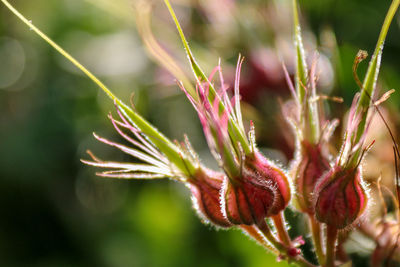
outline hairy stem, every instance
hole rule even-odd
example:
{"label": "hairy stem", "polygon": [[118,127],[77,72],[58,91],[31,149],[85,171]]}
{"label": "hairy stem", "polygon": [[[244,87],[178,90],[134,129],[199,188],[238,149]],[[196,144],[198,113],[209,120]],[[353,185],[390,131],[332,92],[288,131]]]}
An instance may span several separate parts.
{"label": "hairy stem", "polygon": [[327,237],[326,246],[326,261],[325,266],[328,267],[333,267],[335,266],[336,250],[337,232],[337,228],[328,225],[327,228],[327,232],[326,239]]}
{"label": "hairy stem", "polygon": [[302,267],[315,267],[315,266],[299,255],[295,256],[288,255],[287,250],[291,247],[288,247],[284,245],[278,240],[276,238],[271,231],[271,229],[270,228],[264,220],[257,225],[257,227],[268,241],[279,251],[281,257],[282,256],[288,257],[288,261],[291,262],[295,263]]}
{"label": "hairy stem", "polygon": [[[308,77],[307,71],[306,57],[303,45],[298,12],[297,0],[293,0],[294,35],[296,52],[296,67],[295,82],[297,98],[299,102],[300,112],[300,125],[302,126],[304,133],[304,138],[314,144],[318,142],[320,133],[320,127],[318,107],[318,102],[314,100],[316,99],[315,82],[311,79],[314,79],[313,75]],[[307,88],[308,83],[314,85],[309,88]]]}
{"label": "hairy stem", "polygon": [[273,246],[271,244],[264,236],[256,226],[252,225],[251,226],[247,225],[240,225],[240,227],[245,233],[251,237],[261,245],[268,250],[275,254],[275,255],[279,255],[279,251]]}
{"label": "hairy stem", "polygon": [[370,61],[361,90],[361,95],[359,101],[358,100],[357,112],[361,112],[362,115],[360,123],[356,133],[356,138],[355,143],[357,143],[361,138],[365,130],[366,125],[366,121],[368,113],[368,109],[372,100],[371,97],[373,97],[376,83],[379,72],[384,42],[386,38],[388,30],[391,24],[393,18],[397,10],[400,3],[400,0],[393,0],[385,18],[374,53]]}
{"label": "hairy stem", "polygon": [[272,219],[276,228],[278,235],[279,239],[287,246],[291,246],[291,241],[288,233],[286,229],[283,212],[280,212],[279,214],[272,217]]}
{"label": "hairy stem", "polygon": [[[208,96],[210,103],[213,103],[215,97],[218,97],[217,93],[212,83],[208,79],[199,65],[196,61],[192,53],[189,45],[174,11],[169,1],[170,0],[164,0],[167,7],[176,26],[183,45],[187,54],[191,68],[198,83],[205,82],[209,83],[209,96]],[[228,124],[228,132],[233,141],[233,145],[235,146],[239,143],[245,154],[250,154],[254,151],[252,151],[245,133],[243,123],[241,119],[241,113],[240,116],[235,120],[229,117]],[[222,113],[226,108],[222,101],[219,101],[219,108]],[[236,108],[238,108],[238,113],[240,113],[240,105],[236,105]],[[192,97],[197,100],[197,95],[193,93]]]}
{"label": "hairy stem", "polygon": [[325,263],[325,256],[323,248],[323,246],[321,238],[321,224],[319,224],[313,216],[309,216],[310,225],[311,229],[312,236],[315,249],[315,252],[319,263],[323,266]]}

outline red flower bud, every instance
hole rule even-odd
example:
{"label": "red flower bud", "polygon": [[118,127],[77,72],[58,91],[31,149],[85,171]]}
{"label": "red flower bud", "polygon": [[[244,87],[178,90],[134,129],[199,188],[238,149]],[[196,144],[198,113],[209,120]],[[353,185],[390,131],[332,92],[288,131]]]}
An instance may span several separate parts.
{"label": "red flower bud", "polygon": [[267,217],[277,214],[285,208],[290,199],[290,188],[288,180],[284,172],[266,159],[260,153],[256,152],[253,158],[246,158],[244,164],[241,177],[234,179],[228,179],[227,177],[223,187],[223,192],[226,216],[231,223],[236,224],[247,224],[245,225],[257,224]]}
{"label": "red flower bud", "polygon": [[295,168],[294,172],[296,193],[296,197],[299,209],[303,212],[310,214],[314,214],[314,209],[312,201],[312,197],[315,186],[324,173],[328,171],[330,167],[328,160],[322,152],[321,145],[310,144],[310,143],[306,141],[302,141],[301,146],[301,155]]}
{"label": "red flower bud", "polygon": [[194,178],[189,180],[189,187],[192,193],[192,198],[193,204],[198,214],[205,222],[213,224],[220,227],[230,227],[231,223],[225,218],[221,210],[220,198],[220,194],[222,186],[224,175],[223,173],[219,173],[208,169],[203,168],[196,174]]}
{"label": "red flower bud", "polygon": [[315,214],[318,221],[334,227],[337,229],[342,229],[354,223],[362,214],[367,206],[368,198],[365,190],[362,185],[362,180],[360,168],[347,169],[339,166],[335,166],[321,178],[321,181],[317,184],[314,195],[316,196],[315,209]]}

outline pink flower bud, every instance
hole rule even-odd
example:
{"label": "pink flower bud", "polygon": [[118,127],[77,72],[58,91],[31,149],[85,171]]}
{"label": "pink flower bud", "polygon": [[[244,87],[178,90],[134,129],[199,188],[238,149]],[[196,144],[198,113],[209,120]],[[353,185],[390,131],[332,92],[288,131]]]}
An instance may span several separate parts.
{"label": "pink flower bud", "polygon": [[204,169],[199,170],[193,179],[191,179],[187,182],[192,193],[192,200],[195,208],[200,217],[206,222],[208,222],[220,227],[230,227],[231,223],[225,218],[221,210],[220,198],[220,194],[222,186],[224,175],[223,173],[215,172],[211,170],[202,168]]}
{"label": "pink flower bud", "polygon": [[321,145],[317,144],[311,144],[306,141],[302,141],[301,146],[301,156],[299,159],[294,171],[296,194],[297,203],[300,210],[309,214],[314,214],[314,209],[312,201],[312,197],[315,186],[324,173],[328,171],[330,167],[329,162],[323,154],[321,150]]}
{"label": "pink flower bud", "polygon": [[337,229],[342,229],[354,223],[362,214],[367,206],[368,198],[365,190],[362,185],[362,180],[360,168],[344,168],[337,165],[322,177],[320,182],[317,184],[314,195],[316,196],[315,209],[315,214],[318,221],[334,227]]}
{"label": "pink flower bud", "polygon": [[223,194],[225,203],[225,210],[228,220],[234,224],[247,224],[245,225],[257,224],[267,217],[277,214],[285,208],[290,199],[290,188],[288,180],[284,172],[265,158],[260,153],[256,152],[253,158],[246,158],[244,164],[241,177],[237,177],[235,180],[226,178],[223,189]]}

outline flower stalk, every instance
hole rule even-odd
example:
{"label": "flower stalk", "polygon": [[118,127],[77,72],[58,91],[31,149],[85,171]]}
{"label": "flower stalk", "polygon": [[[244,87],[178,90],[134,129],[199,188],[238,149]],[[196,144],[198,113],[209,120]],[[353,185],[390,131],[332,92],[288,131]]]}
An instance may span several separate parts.
{"label": "flower stalk", "polygon": [[326,262],[325,266],[328,267],[333,267],[337,265],[335,265],[336,245],[338,232],[337,228],[333,227],[332,227],[328,225],[327,227],[327,231],[326,256]]}
{"label": "flower stalk", "polygon": [[321,224],[318,223],[314,217],[315,216],[309,216],[309,221],[311,229],[311,232],[315,249],[315,251],[319,264],[323,266],[325,265],[325,253],[323,248],[322,237]]}
{"label": "flower stalk", "polygon": [[272,216],[272,219],[276,228],[276,230],[278,234],[279,239],[287,246],[291,246],[291,240],[287,231],[287,227],[285,222],[283,212],[280,212],[280,213],[274,216]]}
{"label": "flower stalk", "polygon": [[299,266],[306,267],[313,267],[314,265],[309,262],[300,255],[297,248],[284,245],[275,237],[267,223],[264,221],[257,226],[257,227],[261,232],[266,239],[279,251],[280,255],[277,255],[281,258],[287,258],[289,262],[291,262],[295,263]]}
{"label": "flower stalk", "polygon": [[[360,98],[357,105],[357,113],[360,114],[360,120],[359,124],[355,133],[355,141],[356,143],[360,141],[366,130],[368,111],[373,99],[378,76],[380,68],[384,44],[388,31],[394,16],[400,4],[400,0],[393,0],[390,6],[386,16],[373,54],[370,61],[362,86],[361,91]],[[354,167],[357,163],[362,149],[359,149],[351,163]]]}

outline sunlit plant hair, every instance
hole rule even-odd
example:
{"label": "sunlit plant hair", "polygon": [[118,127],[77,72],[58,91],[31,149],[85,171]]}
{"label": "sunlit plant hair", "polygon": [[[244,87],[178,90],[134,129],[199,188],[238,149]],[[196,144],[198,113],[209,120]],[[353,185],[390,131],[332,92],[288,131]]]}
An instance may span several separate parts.
{"label": "sunlit plant hair", "polygon": [[[385,19],[363,83],[358,79],[357,66],[366,56],[365,51],[357,54],[353,70],[355,79],[361,91],[356,94],[349,112],[346,130],[338,154],[327,150],[332,145],[329,138],[338,123],[336,119],[329,120],[322,116],[324,112],[318,102],[322,99],[317,93],[317,59],[309,68],[303,46],[297,2],[293,0],[294,46],[296,50],[294,84],[284,66],[286,78],[293,96],[294,112],[283,109],[287,120],[293,129],[295,142],[295,155],[289,169],[275,163],[260,152],[256,145],[255,126],[251,120],[247,128],[242,118],[239,86],[243,57],[238,57],[232,96],[224,80],[220,61],[208,77],[197,62],[171,5],[168,0],[164,1],[176,26],[196,82],[192,85],[170,56],[157,45],[149,31],[142,32],[143,39],[149,49],[158,53],[156,59],[177,77],[179,86],[192,104],[197,113],[209,148],[220,167],[220,171],[214,171],[204,165],[192,147],[187,136],[180,142],[171,140],[160,132],[132,108],[124,103],[95,76],[62,48],[54,42],[22,15],[6,0],[0,0],[25,24],[83,72],[104,91],[114,103],[117,116],[109,115],[111,123],[117,132],[128,142],[129,146],[112,141],[94,134],[97,140],[140,160],[138,163],[103,160],[88,151],[91,160],[81,160],[86,164],[104,169],[96,175],[104,177],[127,179],[153,179],[168,178],[183,183],[189,188],[194,207],[202,221],[218,228],[239,228],[279,259],[305,266],[315,266],[305,258],[301,249],[307,232],[298,237],[289,236],[289,226],[284,215],[293,194],[296,209],[308,218],[316,256],[320,266],[338,266],[344,262],[335,252],[343,247],[343,240],[338,237],[341,231],[348,233],[358,227],[362,230],[361,220],[370,202],[361,167],[364,155],[373,144],[364,144],[373,113],[375,109],[386,123],[378,107],[394,91],[387,91],[378,101],[374,98],[384,42],[390,25],[399,5],[400,0],[393,0]],[[376,230],[392,231],[395,237],[382,241],[377,235],[371,238],[378,244],[371,261],[378,264],[393,260],[396,253],[400,253],[400,218],[396,218],[397,228],[391,228],[386,224],[376,226]],[[400,153],[392,133],[387,125],[393,140],[397,174]],[[396,194],[400,199],[399,177],[396,177]],[[215,75],[220,83],[213,82]],[[388,253],[383,253],[382,248],[388,249]],[[399,207],[397,198],[397,212]]]}

